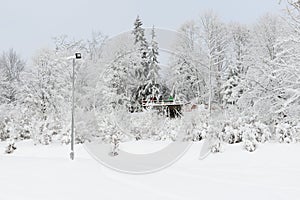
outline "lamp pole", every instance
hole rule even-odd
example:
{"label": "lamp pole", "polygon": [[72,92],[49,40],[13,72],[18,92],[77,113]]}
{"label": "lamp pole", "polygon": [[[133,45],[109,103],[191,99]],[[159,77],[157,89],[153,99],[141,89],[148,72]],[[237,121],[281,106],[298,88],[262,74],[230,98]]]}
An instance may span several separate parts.
{"label": "lamp pole", "polygon": [[71,160],[74,160],[74,156],[75,156],[74,152],[75,140],[74,120],[75,102],[75,95],[74,97],[75,89],[75,63],[76,59],[81,59],[81,53],[75,53],[75,57],[73,57],[72,62],[73,62],[72,67],[72,108],[71,131],[71,151],[70,156]]}

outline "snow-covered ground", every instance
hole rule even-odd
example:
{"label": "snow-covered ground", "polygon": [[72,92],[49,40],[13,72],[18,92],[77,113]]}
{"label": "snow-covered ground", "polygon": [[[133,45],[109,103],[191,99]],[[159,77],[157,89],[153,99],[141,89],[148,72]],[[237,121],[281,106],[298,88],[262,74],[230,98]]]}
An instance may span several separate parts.
{"label": "snow-covered ground", "polygon": [[[69,147],[56,144],[45,146],[40,145],[34,146],[31,141],[17,143],[18,149],[11,155],[4,154],[5,143],[0,143],[0,200],[7,200],[70,200],[94,199],[115,200],[125,199],[136,200],[162,200],[219,199],[242,200],[273,199],[284,199],[295,200],[300,198],[300,144],[263,144],[253,153],[242,150],[240,145],[227,145],[223,153],[209,155],[205,160],[198,160],[198,158],[202,143],[193,144],[191,148],[178,162],[166,169],[153,174],[139,175],[122,174],[111,170],[101,165],[90,156],[82,145],[76,145],[76,158],[73,162],[69,158]],[[138,152],[142,152],[139,148],[144,147],[148,153],[154,142],[146,142],[142,145],[128,144],[122,146],[123,150],[127,148],[133,153],[135,146]],[[156,148],[160,149],[160,143]]]}

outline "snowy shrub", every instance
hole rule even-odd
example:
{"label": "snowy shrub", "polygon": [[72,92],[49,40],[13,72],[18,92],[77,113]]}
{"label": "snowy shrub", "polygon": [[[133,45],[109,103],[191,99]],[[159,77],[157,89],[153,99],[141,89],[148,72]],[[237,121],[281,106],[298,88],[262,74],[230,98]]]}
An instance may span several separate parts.
{"label": "snowy shrub", "polygon": [[103,143],[112,145],[111,146],[111,150],[110,155],[112,156],[116,156],[118,155],[118,151],[119,145],[121,142],[128,141],[129,137],[128,132],[129,134],[127,127],[123,127],[123,125],[117,123],[116,116],[112,113],[107,113],[103,112],[96,115],[97,125],[97,135],[94,135],[93,139],[95,139],[99,138]]}
{"label": "snowy shrub", "polygon": [[200,141],[208,137],[208,128],[209,126],[207,121],[208,117],[208,113],[203,106],[198,106],[197,110],[187,113],[183,116],[183,120],[184,120],[183,124],[185,124],[184,130],[185,128],[186,135],[184,139],[186,141]]}
{"label": "snowy shrub", "polygon": [[118,128],[118,127],[114,121],[110,119],[110,116],[106,115],[100,115],[102,116],[98,117],[98,131],[100,135],[99,136],[103,142],[108,143],[112,142],[111,141],[111,138],[113,134],[117,134],[120,135],[124,133]]}
{"label": "snowy shrub", "polygon": [[[81,144],[87,141],[91,141],[93,137],[92,133],[95,133],[96,131],[96,125],[94,123],[90,123],[87,121],[78,121],[75,125],[75,135],[76,135],[75,139],[75,143],[80,144]],[[65,135],[71,135],[71,127],[67,130],[64,131],[67,133],[69,133]]]}
{"label": "snowy shrub", "polygon": [[177,134],[180,130],[179,122],[180,124],[180,119],[172,119],[166,118],[164,121],[163,127],[158,127],[158,129],[160,129],[159,133],[156,137],[156,140],[163,140],[161,141],[168,140],[175,141],[177,137]]}
{"label": "snowy shrub", "polygon": [[257,143],[256,143],[251,140],[245,139],[244,142],[244,147],[247,151],[251,152],[255,151],[257,147]]}
{"label": "snowy shrub", "polygon": [[118,155],[119,145],[121,140],[118,134],[113,134],[110,139],[111,145],[112,146],[111,155],[114,156]]}
{"label": "snowy shrub", "polygon": [[252,125],[254,124],[245,124],[245,125],[241,127],[242,137],[243,142],[243,146],[247,151],[252,152],[256,150],[258,144],[256,138],[257,131],[255,126]]}
{"label": "snowy shrub", "polygon": [[[91,141],[94,138],[96,138],[100,136],[97,134],[98,130],[98,125],[97,120],[93,111],[85,111],[81,108],[76,109],[76,113],[75,117],[76,119],[75,128],[75,136],[76,134],[75,142],[78,143],[83,143],[87,141]],[[62,130],[63,134],[70,135],[71,133],[71,123],[64,123],[68,125]]]}
{"label": "snowy shrub", "polygon": [[257,142],[258,142],[262,143],[267,141],[270,140],[271,136],[271,132],[268,126],[258,121],[254,123],[254,125],[256,128],[256,138]]}
{"label": "snowy shrub", "polygon": [[299,124],[295,125],[291,128],[291,132],[295,141],[296,142],[300,142],[300,123],[297,123]]}
{"label": "snowy shrub", "polygon": [[207,123],[199,122],[198,123],[194,122],[190,122],[188,126],[186,124],[184,128],[185,134],[184,141],[201,141],[203,139],[207,137],[208,126]]}
{"label": "snowy shrub", "polygon": [[15,145],[15,141],[13,139],[9,139],[7,145],[5,152],[5,153],[10,154],[14,152],[17,148]]}
{"label": "snowy shrub", "polygon": [[50,134],[44,134],[40,136],[39,139],[39,143],[44,145],[48,145],[52,142],[52,138]]}
{"label": "snowy shrub", "polygon": [[16,106],[8,105],[3,105],[7,108],[3,110],[0,109],[0,112],[3,111],[5,112],[5,115],[0,116],[0,140],[3,141],[9,138],[13,138],[17,140],[31,139],[31,132],[30,121],[27,116],[22,113],[20,108]]}
{"label": "snowy shrub", "polygon": [[223,144],[223,138],[220,123],[213,123],[209,125],[207,131],[207,137],[212,141],[211,148],[211,152],[215,153],[219,152],[223,152],[224,151]]}
{"label": "snowy shrub", "polygon": [[275,130],[276,137],[279,142],[282,143],[291,143],[293,140],[292,130],[292,126],[288,123],[284,122],[285,123],[280,123],[276,125]]}
{"label": "snowy shrub", "polygon": [[215,139],[217,140],[214,140],[211,146],[211,152],[214,153],[222,152],[223,150],[223,148],[222,143],[220,139]]}
{"label": "snowy shrub", "polygon": [[223,130],[225,136],[224,140],[229,143],[236,143],[240,142],[245,141],[244,137],[250,138],[246,135],[248,134],[244,135],[245,131],[249,133],[250,132],[245,130],[250,129],[251,129],[252,134],[256,141],[260,143],[266,142],[266,141],[270,140],[271,136],[271,132],[268,126],[265,124],[261,122],[255,117],[250,117],[244,116],[246,117],[233,118],[226,122],[226,124]]}
{"label": "snowy shrub", "polygon": [[238,129],[233,126],[229,124],[226,124],[228,125],[224,125],[226,126],[224,127],[222,132],[223,132],[222,136],[224,141],[230,144],[232,144],[237,143],[241,141],[241,135],[239,129]]}
{"label": "snowy shrub", "polygon": [[71,140],[70,139],[70,135],[68,134],[63,134],[60,139],[60,141],[61,143],[66,145],[70,144]]}
{"label": "snowy shrub", "polygon": [[111,150],[110,155],[112,156],[116,156],[118,155],[119,145],[123,140],[124,142],[124,134],[123,136],[122,132],[116,131],[117,132],[112,132],[109,134],[105,135],[102,139],[102,141],[106,143],[106,144],[110,144],[111,146]]}

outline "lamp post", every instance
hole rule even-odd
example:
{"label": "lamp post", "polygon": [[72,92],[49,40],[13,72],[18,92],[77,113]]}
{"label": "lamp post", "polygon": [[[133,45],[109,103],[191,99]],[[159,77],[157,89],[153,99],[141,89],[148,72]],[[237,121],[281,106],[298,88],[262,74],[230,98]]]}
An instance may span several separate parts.
{"label": "lamp post", "polygon": [[72,60],[73,61],[72,70],[72,110],[71,133],[71,151],[70,156],[71,160],[74,160],[74,155],[75,157],[74,151],[75,139],[74,122],[74,113],[75,107],[74,103],[75,97],[74,98],[75,84],[75,63],[76,59],[81,59],[81,53],[75,53],[75,55]]}

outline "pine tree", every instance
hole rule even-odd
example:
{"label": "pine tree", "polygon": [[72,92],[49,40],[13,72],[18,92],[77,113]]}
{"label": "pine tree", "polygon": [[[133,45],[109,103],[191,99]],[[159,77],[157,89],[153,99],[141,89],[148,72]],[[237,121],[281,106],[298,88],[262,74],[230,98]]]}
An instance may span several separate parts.
{"label": "pine tree", "polygon": [[130,102],[130,92],[131,86],[129,72],[130,69],[129,66],[131,63],[131,59],[130,55],[124,55],[125,53],[124,52],[120,52],[118,57],[120,57],[114,61],[109,68],[109,73],[108,77],[109,79],[108,83],[107,88],[109,88],[109,95],[108,104],[112,105],[115,108],[119,106],[128,106],[129,100]]}
{"label": "pine tree", "polygon": [[138,16],[134,24],[134,29],[132,33],[133,33],[135,39],[134,43],[137,49],[137,52],[141,60],[139,62],[141,63],[137,63],[136,69],[136,73],[137,77],[138,78],[142,81],[143,81],[147,78],[148,70],[148,60],[149,46],[145,36],[145,31],[143,27],[142,26],[143,24],[139,17],[140,16]]}
{"label": "pine tree", "polygon": [[160,67],[159,66],[158,57],[159,53],[158,44],[155,39],[156,39],[156,36],[154,27],[152,28],[151,37],[151,42],[150,44],[148,57],[149,61],[149,71],[147,77],[145,89],[146,99],[147,100],[152,99],[150,98],[157,99],[158,101],[160,93],[159,74]]}
{"label": "pine tree", "polygon": [[250,64],[249,59],[250,61],[250,35],[249,30],[245,27],[239,24],[232,24],[229,26],[230,32],[230,51],[231,49],[229,63],[228,67],[226,71],[226,79],[222,86],[221,91],[222,96],[223,106],[235,105],[242,94],[244,89],[244,84],[245,80],[243,78],[246,74]]}
{"label": "pine tree", "polygon": [[142,28],[143,23],[142,22],[138,16],[134,24],[134,29],[132,33],[134,36],[134,42],[136,50],[136,52],[134,52],[138,55],[138,59],[135,62],[133,68],[135,79],[137,79],[138,83],[136,87],[132,92],[132,97],[135,104],[139,104],[146,96],[145,92],[145,87],[147,78],[149,71],[149,65],[148,61],[149,47],[147,40],[146,42],[145,31],[143,27]]}
{"label": "pine tree", "polygon": [[230,71],[229,72],[227,80],[223,83],[221,90],[221,92],[223,100],[223,105],[226,106],[229,104],[230,105],[235,105],[242,93],[242,90],[240,86],[241,81],[238,71],[233,68],[232,68],[228,70]]}

